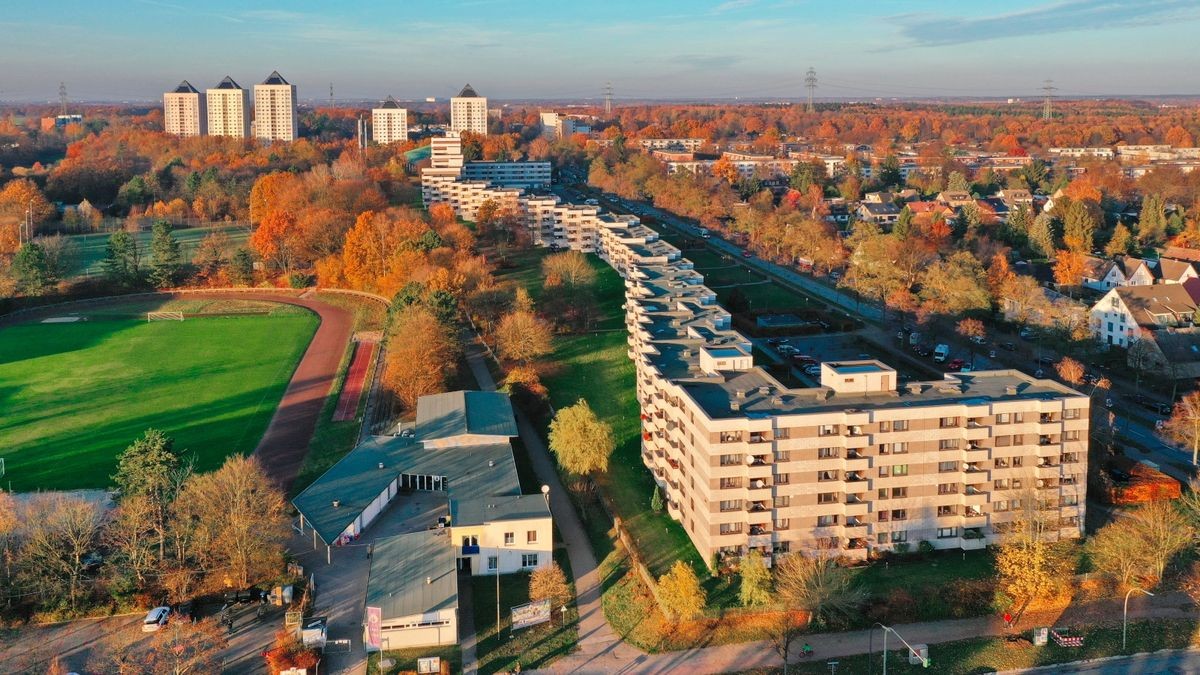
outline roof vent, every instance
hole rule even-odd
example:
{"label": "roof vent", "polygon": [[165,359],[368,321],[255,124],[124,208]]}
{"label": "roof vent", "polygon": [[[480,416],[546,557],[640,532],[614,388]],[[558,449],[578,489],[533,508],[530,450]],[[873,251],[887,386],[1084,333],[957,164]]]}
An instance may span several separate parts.
{"label": "roof vent", "polygon": [[432,578],[431,576],[427,576],[426,579],[426,583],[427,585],[431,585],[432,583]]}
{"label": "roof vent", "polygon": [[730,409],[736,412],[740,410],[741,403],[736,400],[730,402]]}
{"label": "roof vent", "polygon": [[782,396],[776,396],[772,397],[771,402],[772,406],[779,406],[783,404],[783,400]]}
{"label": "roof vent", "polygon": [[489,460],[488,463],[489,468],[491,468],[495,466],[495,464],[494,460]]}
{"label": "roof vent", "polygon": [[908,383],[907,388],[908,392],[912,394],[921,394],[924,389],[923,385],[920,383]]}
{"label": "roof vent", "polygon": [[335,508],[339,508],[340,506],[340,500],[332,500],[332,507]]}
{"label": "roof vent", "polygon": [[744,389],[739,388],[735,390],[735,393],[736,397],[740,399],[745,397],[746,393]]}
{"label": "roof vent", "polygon": [[1018,394],[1018,390],[1017,385],[1011,384],[1006,386],[1005,391],[1006,395],[1010,395],[1010,396]]}
{"label": "roof vent", "polygon": [[766,396],[771,393],[771,388],[765,385],[758,388],[758,393],[761,395]]}
{"label": "roof vent", "polygon": [[378,464],[378,468],[381,470],[385,468],[385,464],[383,462],[379,462]]}

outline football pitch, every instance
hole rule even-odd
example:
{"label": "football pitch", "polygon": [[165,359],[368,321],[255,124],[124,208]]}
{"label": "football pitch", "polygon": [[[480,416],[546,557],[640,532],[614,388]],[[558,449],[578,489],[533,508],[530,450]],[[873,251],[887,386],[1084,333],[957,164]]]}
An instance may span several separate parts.
{"label": "football pitch", "polygon": [[74,323],[28,323],[0,329],[0,454],[7,468],[0,485],[18,491],[107,487],[115,470],[117,455],[148,428],[156,427],[175,439],[175,447],[193,459],[196,471],[216,469],[229,454],[251,452],[258,443],[319,322],[316,316],[301,310],[269,316],[209,317],[150,322],[142,318],[107,319],[100,317]]}

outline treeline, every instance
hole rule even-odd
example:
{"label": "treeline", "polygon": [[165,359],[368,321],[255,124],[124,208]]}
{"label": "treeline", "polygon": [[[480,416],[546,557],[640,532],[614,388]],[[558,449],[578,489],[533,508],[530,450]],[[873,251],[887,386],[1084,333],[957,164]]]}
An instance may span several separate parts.
{"label": "treeline", "polygon": [[117,491],[117,506],[109,511],[98,501],[60,493],[36,494],[20,497],[0,492],[0,613],[9,619],[37,617],[68,617],[107,609],[138,610],[166,603],[178,603],[205,594],[274,580],[282,575],[284,544],[290,532],[285,499],[255,459],[232,455],[221,468],[209,473],[194,473],[186,456],[161,431],[149,430],[120,455],[118,469],[112,479]]}

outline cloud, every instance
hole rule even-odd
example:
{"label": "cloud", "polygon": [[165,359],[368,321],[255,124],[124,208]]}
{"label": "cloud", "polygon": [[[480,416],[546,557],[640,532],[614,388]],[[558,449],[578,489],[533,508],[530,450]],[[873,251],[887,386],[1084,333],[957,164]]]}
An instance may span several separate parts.
{"label": "cloud", "polygon": [[725,0],[712,9],[710,13],[717,14],[743,9],[755,4],[758,0]]}
{"label": "cloud", "polygon": [[1183,21],[1192,21],[1200,18],[1200,8],[1194,0],[1066,0],[1022,11],[976,17],[958,17],[927,14],[908,14],[891,17],[891,21],[900,24],[900,34],[908,38],[913,46],[944,46],[1016,37],[1117,28],[1156,26]]}

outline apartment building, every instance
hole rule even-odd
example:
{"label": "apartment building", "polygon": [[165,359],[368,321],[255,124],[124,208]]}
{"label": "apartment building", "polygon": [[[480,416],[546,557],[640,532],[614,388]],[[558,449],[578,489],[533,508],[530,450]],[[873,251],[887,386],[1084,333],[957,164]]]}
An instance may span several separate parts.
{"label": "apartment building", "polygon": [[288,83],[277,71],[273,71],[263,82],[254,86],[254,138],[265,141],[294,141],[298,137],[296,87]]}
{"label": "apartment building", "polygon": [[637,140],[639,145],[644,151],[659,150],[679,150],[695,152],[701,149],[705,143],[705,139],[701,138],[646,138]]}
{"label": "apartment building", "polygon": [[202,136],[206,134],[208,121],[205,97],[185,79],[174,90],[164,93],[164,129],[166,133],[182,137]]}
{"label": "apartment building", "polygon": [[250,92],[239,85],[227,75],[216,87],[206,90],[207,126],[209,135],[248,138],[251,134],[251,119]]}
{"label": "apartment building", "polygon": [[484,181],[500,187],[518,187],[530,189],[549,188],[552,178],[552,169],[550,161],[474,161],[464,164],[462,175],[465,180]]}
{"label": "apartment building", "polygon": [[[822,547],[853,559],[926,541],[936,548],[976,549],[998,540],[1017,518],[1034,508],[1051,536],[1063,539],[1081,536],[1085,511],[1089,398],[1058,383],[1007,370],[948,375],[942,380],[901,384],[895,370],[876,360],[823,363],[819,387],[789,389],[753,362],[751,341],[731,328],[732,319],[689,260],[634,217],[603,214],[595,207],[537,201],[518,193],[512,196],[540,243],[596,253],[625,278],[629,357],[634,361],[642,424],[642,459],[662,489],[669,514],[681,522],[702,557],[742,555],[752,548],[768,555]],[[498,189],[484,183],[431,177],[427,199],[451,202],[463,218]]]}
{"label": "apartment building", "polygon": [[467,131],[482,135],[487,135],[488,110],[487,99],[478,95],[468,83],[456,97],[451,97],[451,116],[450,131],[459,132]]}
{"label": "apartment building", "polygon": [[376,144],[384,145],[408,140],[407,109],[400,107],[393,97],[389,96],[378,108],[372,109],[372,139]]}

